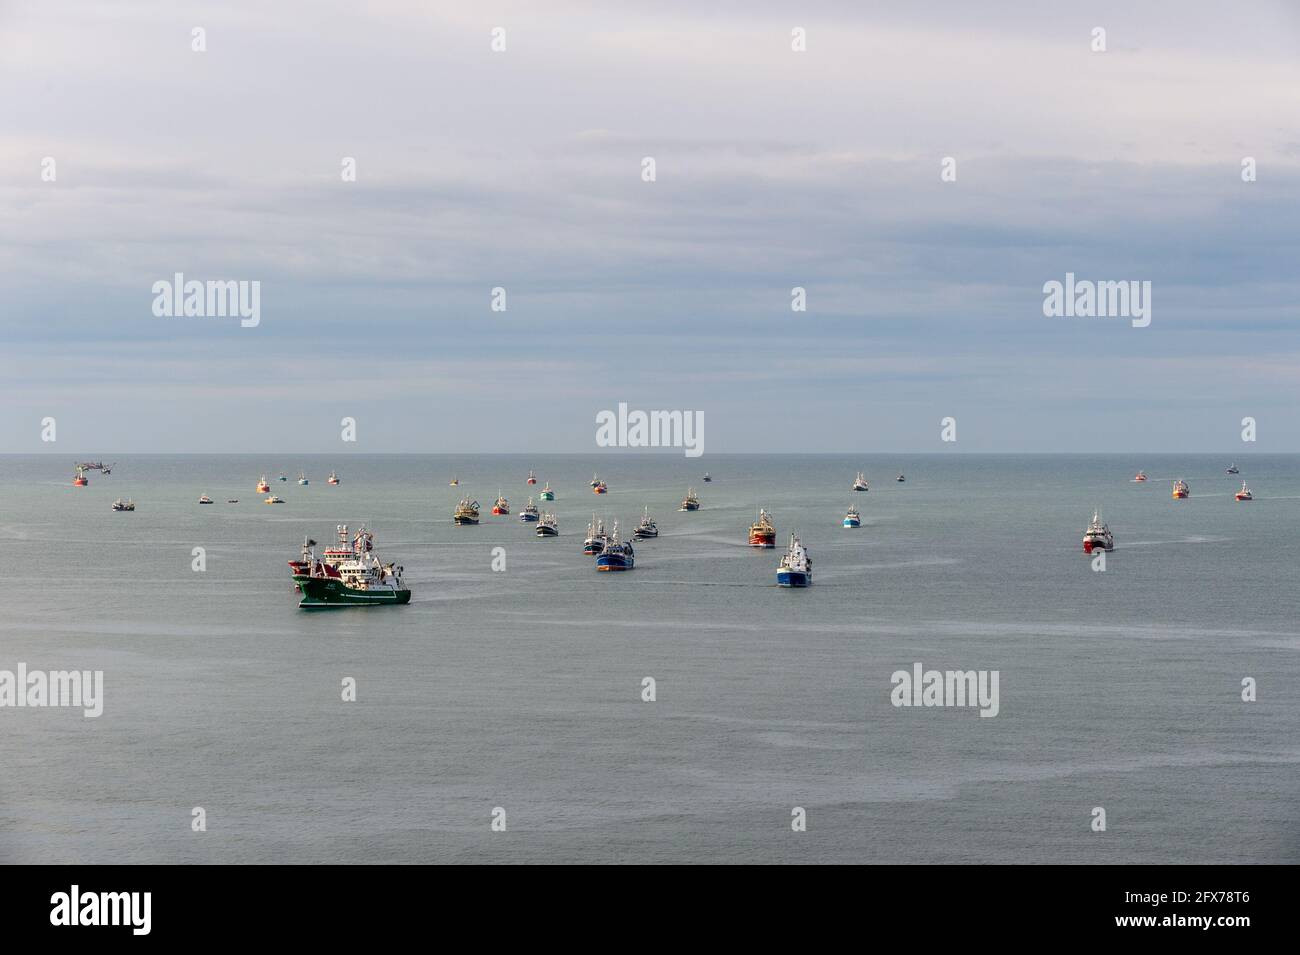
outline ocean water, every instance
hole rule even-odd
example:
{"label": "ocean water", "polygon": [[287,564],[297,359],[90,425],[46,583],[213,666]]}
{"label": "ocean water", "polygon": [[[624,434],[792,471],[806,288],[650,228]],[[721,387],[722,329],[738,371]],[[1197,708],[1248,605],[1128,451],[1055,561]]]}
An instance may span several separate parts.
{"label": "ocean water", "polygon": [[[1237,461],[1257,500],[1236,504],[1226,458],[1199,456],[705,456],[618,454],[583,456],[118,456],[113,474],[73,489],[70,461],[55,455],[0,457],[0,536],[11,562],[0,600],[0,668],[103,670],[104,715],[92,720],[71,709],[0,708],[0,862],[575,862],[1232,863],[1300,861],[1300,646],[1296,588],[1300,554],[1300,457],[1249,453]],[[379,555],[403,564],[414,596],[408,607],[299,612],[286,565],[307,533],[323,543],[342,522],[375,530]],[[999,713],[891,705],[892,672],[924,668],[999,671]],[[580,547],[592,511],[631,528],[648,504],[661,537],[638,545],[634,572],[598,575]],[[815,585],[801,592],[773,586],[779,553],[746,547],[746,530],[760,505],[773,513],[780,543],[797,531],[814,557]],[[517,520],[529,467],[557,491],[561,537],[541,540]],[[1096,506],[1118,539],[1104,572],[1095,572],[1079,541]],[[463,492],[485,506],[479,527],[453,527],[450,512]],[[287,504],[267,507],[253,488],[263,471]],[[508,519],[486,515],[499,489],[516,510]],[[699,513],[676,512],[689,484],[702,496]],[[862,529],[839,526],[850,502],[862,508]],[[1188,480],[1192,498],[1173,502],[1170,481]],[[807,832],[791,831],[792,807],[806,809]],[[872,481],[865,495],[849,491],[858,468]],[[116,496],[134,497],[136,513],[111,512]],[[1241,701],[1244,677],[1257,680],[1257,702]],[[192,571],[192,548],[206,548],[207,571]],[[191,831],[192,808],[205,809],[207,832]],[[594,471],[611,485],[602,498],[587,487]],[[342,702],[341,682],[356,679],[357,702]],[[656,701],[641,701],[643,677],[656,680]],[[491,831],[494,808],[505,809],[506,832]],[[1106,809],[1106,832],[1090,829],[1097,806]],[[505,548],[506,570],[492,571],[493,548]]]}

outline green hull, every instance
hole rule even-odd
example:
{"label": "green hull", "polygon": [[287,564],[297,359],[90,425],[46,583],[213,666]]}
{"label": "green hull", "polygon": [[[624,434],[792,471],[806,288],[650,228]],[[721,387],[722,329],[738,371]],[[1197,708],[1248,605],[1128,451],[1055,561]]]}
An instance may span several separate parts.
{"label": "green hull", "polygon": [[409,604],[411,594],[410,590],[360,590],[348,587],[338,579],[313,577],[298,575],[294,580],[303,596],[298,606],[302,609],[332,609],[345,607],[370,606],[385,604]]}

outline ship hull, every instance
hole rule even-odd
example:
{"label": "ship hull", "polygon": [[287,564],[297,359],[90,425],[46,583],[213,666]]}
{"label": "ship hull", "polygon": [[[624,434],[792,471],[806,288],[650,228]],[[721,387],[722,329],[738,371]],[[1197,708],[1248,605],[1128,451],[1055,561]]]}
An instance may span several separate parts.
{"label": "ship hull", "polygon": [[303,596],[298,606],[302,609],[324,609],[391,604],[396,605],[409,603],[411,592],[407,589],[393,589],[359,590],[347,587],[341,580],[298,575],[293,578]]}
{"label": "ship hull", "polygon": [[524,514],[520,516],[521,522],[530,523],[539,521],[539,515],[529,514]]}
{"label": "ship hull", "polygon": [[638,530],[634,533],[634,537],[639,540],[653,539],[657,538],[658,534],[657,530],[649,531]]}
{"label": "ship hull", "polygon": [[583,554],[589,556],[599,556],[603,551],[603,544],[596,541],[589,541],[584,543],[584,547]]}
{"label": "ship hull", "polygon": [[770,535],[756,534],[750,535],[749,546],[762,549],[770,549],[775,547],[775,534]]}
{"label": "ship hull", "polygon": [[844,528],[857,528],[861,526],[860,520],[854,520],[846,519],[842,522]]}
{"label": "ship hull", "polygon": [[634,563],[633,559],[615,554],[602,554],[597,557],[596,564],[596,571],[607,572],[632,570]]}
{"label": "ship hull", "polygon": [[1109,552],[1114,550],[1113,543],[1108,544],[1103,541],[1084,540],[1083,545],[1083,550],[1085,554],[1089,554],[1097,550],[1103,550]]}
{"label": "ship hull", "polygon": [[811,584],[811,574],[806,572],[793,570],[783,570],[777,572],[777,584],[782,587],[799,588],[806,587]]}
{"label": "ship hull", "polygon": [[554,501],[555,497],[553,493],[544,493],[540,496],[540,500],[545,501]]}
{"label": "ship hull", "polygon": [[558,529],[551,527],[542,526],[537,528],[536,532],[536,536],[541,537],[551,537],[558,536]]}

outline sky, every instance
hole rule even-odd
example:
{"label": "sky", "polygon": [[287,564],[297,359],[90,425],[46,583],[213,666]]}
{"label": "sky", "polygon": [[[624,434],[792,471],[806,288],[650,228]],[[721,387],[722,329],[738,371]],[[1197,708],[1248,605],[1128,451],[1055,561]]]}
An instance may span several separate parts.
{"label": "sky", "polygon": [[[1263,1],[1240,9],[1204,2],[648,3],[216,2],[0,2],[0,452],[106,456],[132,452],[595,452],[596,414],[617,407],[702,413],[707,452],[1299,452],[1300,5]],[[1125,317],[1045,317],[1043,284],[1078,279],[1151,282],[1151,325],[1135,329]],[[153,314],[155,281],[185,278],[260,282],[261,322]],[[356,419],[356,443],[340,445],[342,417]],[[1241,419],[1256,418],[1257,442],[1241,443]],[[955,417],[957,442],[941,442],[942,418]],[[806,288],[807,311],[791,311],[793,287]],[[42,442],[43,418],[55,417],[57,441]],[[1256,181],[1242,181],[1243,158],[1255,159]],[[506,311],[490,308],[496,287],[506,289]],[[956,180],[941,179],[944,157],[955,159]],[[355,159],[356,181],[341,176],[344,157]],[[1093,51],[1095,27],[1105,29],[1106,51]]]}

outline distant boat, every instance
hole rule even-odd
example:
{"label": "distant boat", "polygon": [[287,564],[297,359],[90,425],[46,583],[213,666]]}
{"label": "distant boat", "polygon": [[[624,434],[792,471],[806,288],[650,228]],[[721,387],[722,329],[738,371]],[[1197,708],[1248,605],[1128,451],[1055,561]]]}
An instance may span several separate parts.
{"label": "distant boat", "polygon": [[1172,497],[1175,499],[1187,499],[1190,495],[1190,489],[1186,482],[1181,479],[1175,481],[1172,487]]}
{"label": "distant boat", "polygon": [[1240,473],[1240,469],[1233,463],[1226,469],[1226,473],[1235,475]]}
{"label": "distant boat", "polygon": [[479,523],[480,512],[478,502],[465,498],[460,501],[454,511],[453,520],[456,525],[475,525]]}
{"label": "distant boat", "polygon": [[287,478],[285,475],[281,474],[278,478],[279,483],[280,482],[287,482]]}
{"label": "distant boat", "polygon": [[264,503],[269,504],[280,504],[285,502],[283,499],[275,495],[271,495],[264,499]]}
{"label": "distant boat", "polygon": [[205,505],[211,504],[214,502],[211,498],[204,494],[200,496],[198,500],[198,504]]}
{"label": "distant boat", "polygon": [[255,490],[259,493],[269,493],[270,487],[265,475],[262,475],[258,482]]}
{"label": "distant boat", "polygon": [[135,511],[135,504],[131,499],[124,500],[119,497],[112,505],[112,511]]}
{"label": "distant boat", "polygon": [[530,470],[528,474],[527,481],[526,483],[529,485],[534,485],[537,483],[534,471]]}
{"label": "distant boat", "polygon": [[859,492],[864,492],[869,490],[869,487],[863,472],[859,471],[853,484],[853,490]]}
{"label": "distant boat", "polygon": [[339,485],[340,481],[336,473],[332,470],[327,480],[327,484],[332,485]]}
{"label": "distant boat", "polygon": [[780,560],[777,571],[777,584],[783,587],[808,587],[812,582],[811,560],[798,537],[791,534],[788,552]]}
{"label": "distant boat", "polygon": [[700,502],[698,497],[692,488],[688,488],[687,494],[678,510],[686,512],[691,512],[699,510],[700,506]]}
{"label": "distant boat", "polygon": [[1083,541],[1083,551],[1090,554],[1095,550],[1100,549],[1106,551],[1112,551],[1114,547],[1113,535],[1106,524],[1099,518],[1099,511],[1095,510],[1093,518],[1084,534]]}
{"label": "distant boat", "polygon": [[558,536],[558,521],[556,515],[550,512],[544,512],[537,523],[535,534],[540,537],[551,536]]}
{"label": "distant boat", "polygon": [[857,528],[861,526],[861,519],[859,509],[854,505],[850,505],[842,522],[842,526],[846,528]]}
{"label": "distant boat", "polygon": [[612,533],[606,542],[602,551],[596,558],[596,571],[626,571],[634,568],[634,551],[631,543],[620,540],[617,521],[615,522]]}
{"label": "distant boat", "polygon": [[906,480],[904,474],[900,473],[896,479],[897,482],[902,483]]}
{"label": "distant boat", "polygon": [[588,556],[596,556],[603,552],[607,537],[603,523],[594,514],[592,520],[588,525],[587,532],[583,547],[583,553]]}
{"label": "distant boat", "polygon": [[458,478],[453,477],[449,482],[449,486],[458,486],[459,482]]}
{"label": "distant boat", "polygon": [[598,476],[594,475],[589,485],[594,488],[601,483]]}
{"label": "distant boat", "polygon": [[555,493],[549,486],[549,482],[547,482],[540,493],[539,498],[543,501],[555,501]]}
{"label": "distant boat", "polygon": [[1243,480],[1240,490],[1235,493],[1234,498],[1238,501],[1249,501],[1253,500],[1253,494],[1244,481]]}
{"label": "distant boat", "polygon": [[88,478],[86,478],[84,470],[78,466],[74,477],[73,486],[82,487],[88,486]]}
{"label": "distant boat", "polygon": [[508,501],[500,492],[490,512],[494,515],[510,515],[510,509]]}
{"label": "distant boat", "polygon": [[769,515],[764,509],[760,509],[759,516],[749,529],[749,546],[766,549],[774,548],[776,530]]}
{"label": "distant boat", "polygon": [[643,517],[634,532],[634,539],[640,540],[657,538],[658,534],[657,524],[649,514],[648,506],[644,509]]}
{"label": "distant boat", "polygon": [[593,492],[597,494],[605,494],[608,490],[606,483],[602,481],[597,481],[592,487]]}
{"label": "distant boat", "polygon": [[227,502],[229,504],[235,504],[239,503],[239,499],[228,499]]}
{"label": "distant boat", "polygon": [[706,483],[712,483],[712,478],[709,473],[706,472],[702,479]]}
{"label": "distant boat", "polygon": [[301,486],[306,486],[310,483],[304,472],[300,471],[297,481],[297,484]]}
{"label": "distant boat", "polygon": [[1139,470],[1132,480],[1135,482],[1145,482],[1149,479],[1143,470]]}
{"label": "distant boat", "polygon": [[521,510],[519,518],[521,522],[537,522],[539,519],[539,510],[533,502],[533,498],[529,497],[526,506]]}

